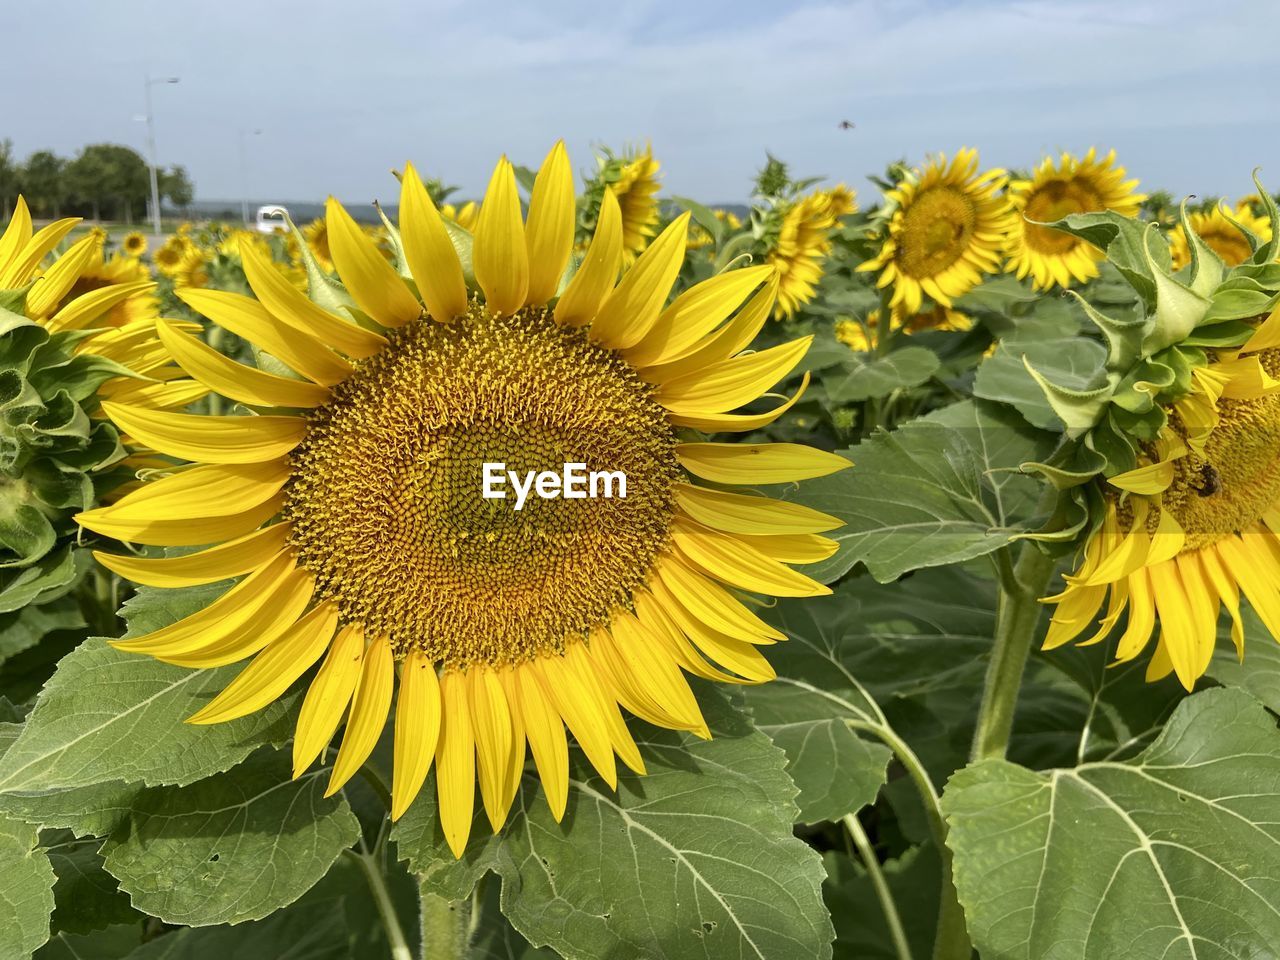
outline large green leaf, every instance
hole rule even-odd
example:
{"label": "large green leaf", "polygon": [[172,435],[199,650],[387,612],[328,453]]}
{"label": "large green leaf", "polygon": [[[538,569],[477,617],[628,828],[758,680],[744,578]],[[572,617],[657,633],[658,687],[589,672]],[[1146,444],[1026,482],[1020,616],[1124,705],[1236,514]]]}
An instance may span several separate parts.
{"label": "large green leaf", "polygon": [[55,908],[50,922],[53,932],[87,933],[116,924],[142,920],[141,916],[131,907],[128,896],[119,889],[117,881],[103,867],[98,840],[74,840],[64,834],[43,837],[49,859],[57,878],[54,888]]}
{"label": "large green leaf", "polygon": [[323,798],[328,772],[322,768],[290,781],[288,757],[264,751],[228,772],[185,786],[159,787],[141,794],[128,820],[103,845],[106,866],[138,908],[169,923],[201,926],[262,918],[296,900],[322,878],[339,855],[359,837],[359,825],[342,795]]}
{"label": "large green leaf", "polygon": [[464,858],[456,864],[443,843],[430,784],[392,832],[400,850],[429,891],[453,900],[466,897],[478,876],[491,869],[502,877],[502,909],[517,930],[535,946],[550,946],[570,960],[640,956],[648,958],[737,957],[761,960],[831,957],[832,926],[821,900],[822,866],[817,854],[792,835],[796,789],[784,773],[784,756],[716,691],[703,689],[700,700],[714,737],[710,742],[632,722],[649,775],[621,774],[616,793],[576,762],[567,813],[561,825],[551,817],[533,777],[526,776],[508,824],[497,840],[478,819]]}
{"label": "large green leaf", "polygon": [[974,388],[975,397],[1011,405],[1033,425],[1043,429],[1062,431],[1063,425],[1046,398],[1043,390],[1027,369],[1027,363],[1054,384],[1078,391],[1093,389],[1105,382],[1106,349],[1096,340],[1079,337],[1048,339],[1024,339],[1017,337],[1002,341],[995,353],[978,366]]}
{"label": "large green leaf", "polygon": [[36,644],[43,637],[52,631],[81,628],[86,626],[77,601],[73,596],[64,596],[47,603],[36,606],[25,606],[17,610],[0,614],[0,663]]}
{"label": "large green leaf", "polygon": [[846,375],[840,378],[838,370],[826,373],[824,382],[829,398],[836,403],[850,403],[889,395],[895,391],[918,386],[929,380],[939,370],[940,362],[938,356],[931,350],[918,346],[906,346],[881,357],[873,357],[864,363],[846,363],[845,367],[854,366]]}
{"label": "large green leaf", "polygon": [[1273,716],[1243,691],[1216,688],[1185,699],[1151,748],[1129,762],[1099,762],[1040,774],[1003,760],[983,761],[954,775],[944,795],[957,886],[976,945],[984,960],[1113,960],[1120,957],[1196,960],[1208,957],[1267,957],[1280,939],[1280,839],[1280,736]]}
{"label": "large green leaf", "polygon": [[[63,659],[40,695],[22,733],[0,762],[0,793],[38,792],[116,781],[152,784],[186,784],[233,766],[262,744],[282,745],[292,734],[293,694],[248,717],[212,726],[193,726],[183,722],[228,684],[241,667],[235,665],[211,670],[196,670],[168,665],[144,656],[117,650],[98,638],[91,638]],[[225,589],[224,585],[169,591],[143,589],[124,607],[131,637],[159,628],[201,608]]]}
{"label": "large green leaf", "polygon": [[1220,623],[1217,649],[1207,671],[1207,676],[1221,684],[1244,689],[1271,710],[1280,713],[1280,642],[1273,638],[1251,607],[1242,604],[1241,612],[1245,641],[1245,651],[1243,661],[1239,658],[1229,638],[1229,622]]}
{"label": "large green leaf", "polygon": [[[828,875],[825,896],[836,929],[835,960],[899,960],[890,938],[887,921],[870,879],[861,863],[837,852],[828,852],[824,858]],[[884,862],[882,868],[914,957],[924,960],[930,954],[936,930],[935,919],[938,915],[941,868],[935,847],[926,844],[909,848],[901,856]]]}
{"label": "large green leaf", "polygon": [[1029,427],[1016,412],[991,403],[964,401],[905,424],[893,432],[876,435],[846,453],[854,462],[854,469],[799,485],[788,497],[839,517],[847,525],[829,534],[841,544],[835,556],[806,568],[806,572],[825,583],[839,578],[861,560],[882,583],[893,580],[909,570],[952,563],[990,553],[1040,525],[1034,517],[1040,482],[1018,472],[1022,463],[1044,459],[1056,445],[1056,435]]}
{"label": "large green leaf", "polygon": [[0,815],[0,956],[18,958],[28,956],[49,938],[49,919],[54,907],[53,889],[55,874],[44,851],[38,847],[37,832],[34,827]]}

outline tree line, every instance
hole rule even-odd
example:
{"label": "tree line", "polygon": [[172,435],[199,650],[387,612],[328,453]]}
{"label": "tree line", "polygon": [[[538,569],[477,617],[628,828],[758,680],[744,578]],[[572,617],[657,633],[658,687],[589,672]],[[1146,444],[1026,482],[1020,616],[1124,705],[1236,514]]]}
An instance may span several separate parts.
{"label": "tree line", "polygon": [[[3,222],[8,220],[18,195],[23,195],[35,215],[57,218],[67,214],[90,216],[95,220],[109,219],[130,223],[146,214],[150,194],[149,168],[142,156],[128,146],[107,143],[87,145],[73,158],[64,158],[49,150],[37,150],[21,161],[15,156],[11,140],[0,141],[0,204],[3,208]],[[188,208],[194,197],[194,188],[184,166],[175,165],[157,170],[161,201],[179,209]]]}

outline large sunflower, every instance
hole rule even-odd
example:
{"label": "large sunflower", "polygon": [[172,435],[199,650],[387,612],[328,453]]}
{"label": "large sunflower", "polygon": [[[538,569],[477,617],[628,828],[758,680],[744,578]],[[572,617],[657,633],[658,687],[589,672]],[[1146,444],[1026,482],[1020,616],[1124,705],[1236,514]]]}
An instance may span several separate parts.
{"label": "large sunflower", "polygon": [[[1252,233],[1256,240],[1264,243],[1270,240],[1272,235],[1268,219],[1255,213],[1250,204],[1242,200],[1232,211],[1218,205],[1209,212],[1189,214],[1190,224],[1203,241],[1229,267],[1237,266],[1250,258],[1255,251],[1245,231]],[[1179,270],[1190,264],[1191,256],[1186,230],[1179,223],[1170,233],[1171,252],[1174,270]]]}
{"label": "large sunflower", "polygon": [[[159,631],[117,645],[184,666],[209,667],[255,658],[192,722],[217,723],[261,709],[319,661],[300,713],[294,745],[295,775],[308,768],[346,720],[328,790],[337,791],[365,761],[386,721],[398,677],[391,816],[404,814],[434,762],[443,833],[459,856],[470,832],[476,779],[492,828],[503,824],[530,749],[553,814],[564,814],[568,784],[566,725],[603,778],[615,783],[615,754],[637,772],[645,768],[618,706],[653,723],[708,735],[683,673],[732,682],[763,682],[774,674],[756,647],[783,637],[753,614],[744,594],[804,596],[828,590],[786,565],[821,560],[835,549],[821,534],[839,522],[803,507],[727,489],[819,477],[849,466],[841,457],[793,444],[724,444],[683,440],[679,430],[751,431],[777,418],[796,398],[759,413],[731,413],[783,379],[805,352],[807,340],[742,354],[768,316],[777,288],[768,266],[729,271],[665,302],[686,250],[687,215],[671,224],[616,283],[624,249],[620,207],[610,194],[582,265],[556,299],[574,242],[575,212],[570,161],[559,143],[539,170],[523,220],[512,165],[499,161],[477,220],[472,260],[479,293],[470,296],[453,242],[414,169],[405,168],[398,240],[406,263],[390,265],[340,204],[328,201],[327,224],[334,261],[359,325],[323,309],[281,279],[251,247],[242,252],[256,300],[216,291],[184,290],[186,303],[294,368],[301,380],[239,366],[161,323],[161,335],[180,363],[216,391],[264,412],[261,416],[204,417],[108,407],[115,421],[162,452],[197,464],[79,520],[90,529],[147,545],[215,545],[171,559],[100,558],[123,576],[162,588],[245,577],[206,609]],[[612,497],[487,499],[481,494],[489,471],[560,471],[568,466],[626,474]]]}
{"label": "large sunflower", "polygon": [[842,217],[856,211],[855,191],[841,184],[828,190],[819,190],[798,199],[783,211],[777,237],[766,256],[766,261],[777,269],[779,277],[779,293],[775,313],[777,319],[791,316],[804,304],[812,299],[823,274],[823,263],[833,247],[830,236]]}
{"label": "large sunflower", "polygon": [[1018,211],[1008,242],[1006,271],[1013,273],[1020,279],[1030,275],[1036,288],[1046,290],[1056,285],[1066,288],[1074,280],[1082,282],[1098,276],[1098,264],[1104,257],[1103,253],[1084,239],[1041,224],[1058,221],[1070,214],[1110,210],[1127,217],[1137,216],[1145,195],[1136,192],[1137,179],[1126,180],[1126,169],[1116,164],[1114,150],[1099,160],[1095,148],[1090,148],[1082,159],[1064,152],[1056,163],[1051,157],[1045,157],[1031,179],[1010,182],[1009,190]]}
{"label": "large sunflower", "polygon": [[[1138,657],[1159,630],[1147,677],[1155,679],[1174,672],[1188,690],[1205,671],[1214,652],[1219,614],[1224,606],[1233,623],[1232,639],[1243,657],[1242,596],[1248,600],[1271,634],[1280,640],[1280,314],[1249,315],[1257,307],[1232,295],[1247,272],[1263,279],[1251,285],[1258,297],[1274,305],[1280,297],[1276,275],[1257,271],[1275,251],[1263,249],[1235,275],[1224,272],[1201,238],[1192,233],[1193,280],[1186,288],[1158,266],[1151,269],[1156,310],[1149,319],[1116,321],[1090,311],[1111,339],[1108,384],[1091,391],[1049,391],[1069,427],[1076,413],[1090,410],[1080,442],[1109,463],[1084,489],[1094,522],[1078,565],[1062,592],[1048,600],[1056,606],[1045,644],[1049,649],[1086,635],[1084,643],[1102,641],[1127,617],[1116,647],[1117,661]],[[1144,233],[1135,225],[1129,244],[1144,242]]]}
{"label": "large sunflower", "polygon": [[878,256],[858,266],[859,271],[880,271],[877,287],[892,286],[891,306],[903,308],[908,314],[920,313],[925,294],[944,307],[979,283],[983,275],[999,270],[1002,248],[1014,222],[1012,207],[1003,190],[1008,177],[1000,168],[979,172],[977,150],[962,147],[949,162],[942,153],[919,170],[912,170],[897,187],[886,192],[887,233]]}

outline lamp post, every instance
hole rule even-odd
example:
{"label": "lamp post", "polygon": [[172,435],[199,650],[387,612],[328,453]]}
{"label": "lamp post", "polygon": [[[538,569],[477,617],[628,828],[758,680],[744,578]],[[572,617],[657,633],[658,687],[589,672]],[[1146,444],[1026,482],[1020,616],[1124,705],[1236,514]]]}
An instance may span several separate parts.
{"label": "lamp post", "polygon": [[154,123],[151,95],[152,86],[158,84],[177,84],[180,78],[176,77],[153,79],[145,75],[145,97],[148,138],[151,201],[153,222],[153,232],[158,238],[162,231],[161,224],[160,203]]}
{"label": "lamp post", "polygon": [[242,128],[238,132],[241,191],[242,220],[245,226],[249,225],[249,211],[246,137],[247,133],[257,136],[262,134],[262,129],[255,129],[248,131]]}

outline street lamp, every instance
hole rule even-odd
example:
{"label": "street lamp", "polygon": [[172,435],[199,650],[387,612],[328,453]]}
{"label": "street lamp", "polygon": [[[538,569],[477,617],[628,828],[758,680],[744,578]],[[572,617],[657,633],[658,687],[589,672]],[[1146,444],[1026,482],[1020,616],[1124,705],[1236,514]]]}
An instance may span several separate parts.
{"label": "street lamp", "polygon": [[148,136],[151,199],[154,235],[159,237],[161,233],[161,219],[154,123],[151,96],[152,85],[163,84],[177,84],[181,78],[175,77],[152,79],[146,74],[145,83],[146,117]]}
{"label": "street lamp", "polygon": [[247,226],[249,221],[248,181],[246,151],[246,134],[249,133],[255,136],[261,135],[263,131],[259,128],[248,131],[242,128],[238,130],[240,177],[242,198],[241,202],[243,223]]}

